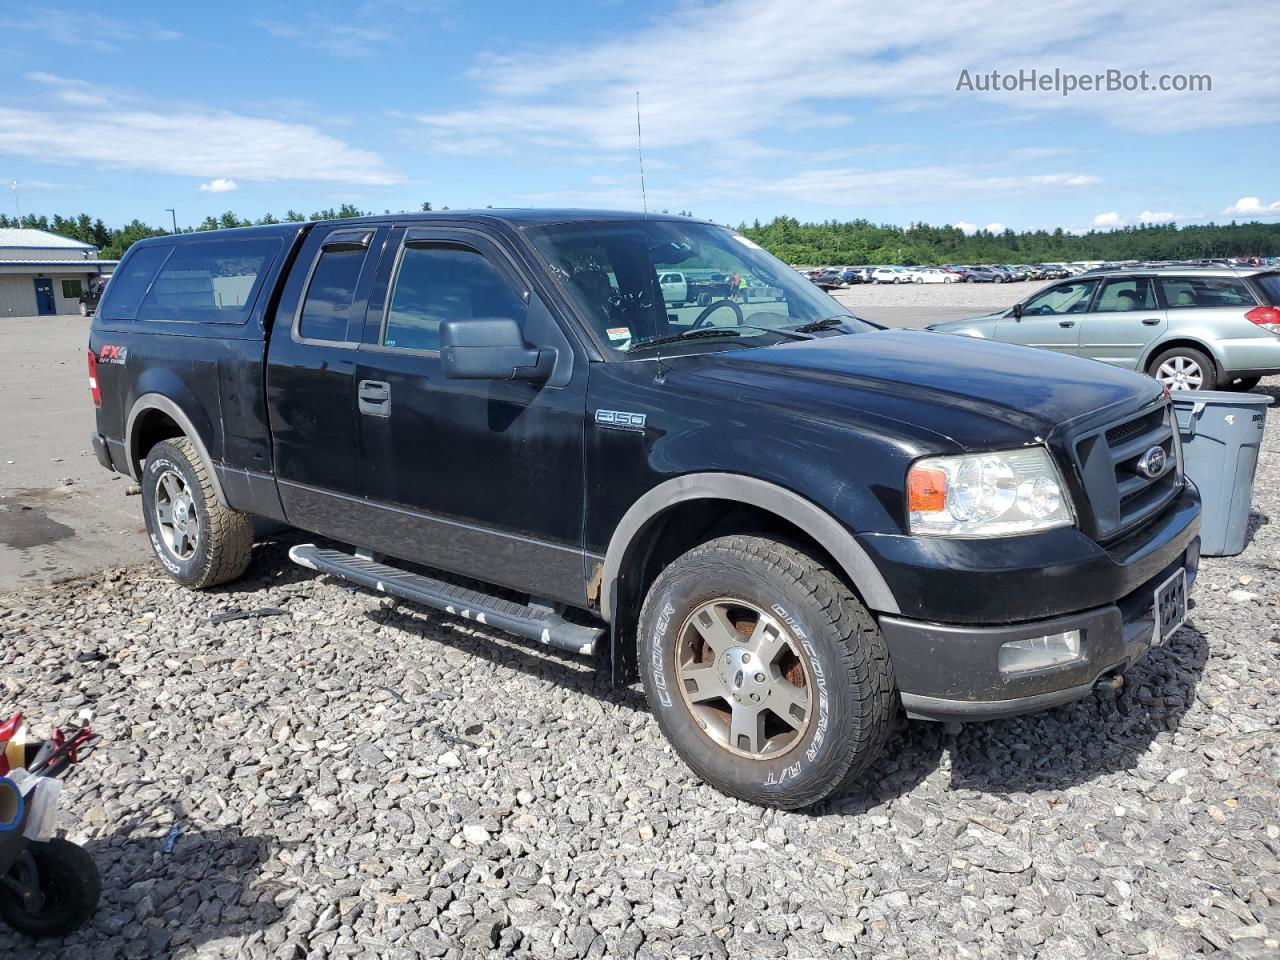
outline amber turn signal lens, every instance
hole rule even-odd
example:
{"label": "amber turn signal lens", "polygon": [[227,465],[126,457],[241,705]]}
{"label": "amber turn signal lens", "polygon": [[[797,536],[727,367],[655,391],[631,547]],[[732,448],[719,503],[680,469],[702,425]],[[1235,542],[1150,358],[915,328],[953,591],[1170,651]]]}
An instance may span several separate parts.
{"label": "amber turn signal lens", "polygon": [[945,509],[946,499],[947,477],[943,471],[930,469],[913,469],[908,476],[908,510],[913,513],[935,513]]}

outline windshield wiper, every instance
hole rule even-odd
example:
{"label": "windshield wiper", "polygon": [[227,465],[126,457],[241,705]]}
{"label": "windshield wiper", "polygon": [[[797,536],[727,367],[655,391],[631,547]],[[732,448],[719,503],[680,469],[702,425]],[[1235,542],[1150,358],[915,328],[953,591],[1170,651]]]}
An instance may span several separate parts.
{"label": "windshield wiper", "polygon": [[719,327],[705,327],[696,329],[690,329],[674,334],[651,338],[636,342],[627,348],[627,352],[647,347],[665,344],[685,340],[718,337],[736,337],[741,335],[739,328]]}
{"label": "windshield wiper", "polygon": [[849,315],[837,315],[819,320],[808,322],[790,329],[795,332],[800,333],[813,333],[838,326],[846,322],[848,320],[857,319]]}

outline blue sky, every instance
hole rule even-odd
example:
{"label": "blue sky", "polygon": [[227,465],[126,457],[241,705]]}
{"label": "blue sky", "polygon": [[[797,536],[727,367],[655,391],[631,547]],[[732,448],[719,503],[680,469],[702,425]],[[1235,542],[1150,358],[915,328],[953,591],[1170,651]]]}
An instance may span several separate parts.
{"label": "blue sky", "polygon": [[[731,223],[775,216],[1074,229],[1152,222],[1280,218],[1278,4],[1250,2],[1023,3],[1017,6],[974,0],[899,4],[693,2],[465,3],[443,0],[330,4],[265,0],[209,4],[38,4],[6,0],[0,10],[0,181],[18,180],[22,210],[167,222],[170,206],[184,225],[228,209],[249,217],[351,203],[377,211],[447,206],[580,206],[639,209],[634,97],[640,91],[649,205]],[[956,91],[961,73],[1040,71],[1209,74],[1211,92]],[[0,202],[12,214],[15,196],[5,189]]]}

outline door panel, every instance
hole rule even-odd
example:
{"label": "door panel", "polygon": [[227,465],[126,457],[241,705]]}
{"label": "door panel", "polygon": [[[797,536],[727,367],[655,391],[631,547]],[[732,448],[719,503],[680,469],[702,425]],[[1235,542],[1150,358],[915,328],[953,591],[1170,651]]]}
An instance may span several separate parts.
{"label": "door panel", "polygon": [[317,231],[306,243],[296,263],[278,309],[268,354],[267,399],[274,446],[275,471],[286,516],[291,524],[358,545],[364,524],[363,477],[360,469],[355,372],[367,296],[387,227],[354,229]]}
{"label": "door panel", "polygon": [[[385,406],[358,417],[366,496],[372,504],[364,544],[388,554],[578,606],[585,605],[581,478],[587,369],[554,318],[501,250],[486,238],[468,231],[413,231],[379,276],[386,279],[386,306],[370,305],[365,344],[360,349],[356,379],[385,385]],[[562,359],[548,384],[445,378],[437,346],[440,320],[514,315],[529,342],[556,349]]]}
{"label": "door panel", "polygon": [[1131,276],[1108,279],[1104,282],[1088,313],[1082,318],[1080,356],[1130,368],[1136,368],[1148,345],[1163,334],[1167,327],[1167,315],[1157,301],[1152,278]]}
{"label": "door panel", "polygon": [[1039,292],[1022,303],[1022,315],[1016,318],[1011,312],[1000,319],[997,326],[997,339],[1007,342],[1045,348],[1068,354],[1077,354],[1082,320],[1097,285],[1096,279],[1062,282]]}

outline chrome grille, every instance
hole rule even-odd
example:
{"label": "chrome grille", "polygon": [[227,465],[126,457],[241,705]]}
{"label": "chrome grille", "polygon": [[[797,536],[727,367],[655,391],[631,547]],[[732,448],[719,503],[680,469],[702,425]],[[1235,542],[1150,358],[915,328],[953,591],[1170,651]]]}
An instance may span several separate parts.
{"label": "chrome grille", "polygon": [[[1164,402],[1155,408],[1098,429],[1077,440],[1075,448],[1098,537],[1104,540],[1113,539],[1134,528],[1158,512],[1177,494],[1183,485],[1179,450],[1175,436],[1177,428],[1170,403]],[[1165,467],[1156,477],[1148,476],[1139,466],[1139,461],[1156,446],[1165,453]]]}

